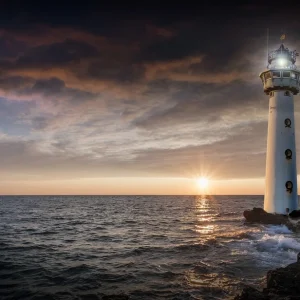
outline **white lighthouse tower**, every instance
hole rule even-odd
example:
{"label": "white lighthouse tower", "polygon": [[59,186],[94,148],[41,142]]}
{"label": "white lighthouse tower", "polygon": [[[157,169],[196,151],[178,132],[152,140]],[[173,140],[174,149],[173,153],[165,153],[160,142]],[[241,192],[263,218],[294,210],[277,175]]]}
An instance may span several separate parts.
{"label": "white lighthouse tower", "polygon": [[269,114],[268,129],[267,148],[265,192],[264,203],[264,210],[270,213],[285,214],[298,208],[297,177],[296,158],[295,135],[294,108],[294,103],[293,96],[299,93],[299,80],[300,74],[295,65],[297,52],[289,50],[282,43],[277,50],[268,53],[268,63],[267,70],[261,73],[260,77],[263,83],[264,91],[269,97]]}

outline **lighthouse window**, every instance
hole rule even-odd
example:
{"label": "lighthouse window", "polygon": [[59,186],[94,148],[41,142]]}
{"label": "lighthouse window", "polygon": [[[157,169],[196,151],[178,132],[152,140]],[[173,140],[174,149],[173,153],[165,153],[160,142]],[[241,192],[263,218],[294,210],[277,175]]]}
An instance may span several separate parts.
{"label": "lighthouse window", "polygon": [[273,78],[280,78],[281,76],[280,72],[281,73],[282,72],[278,71],[273,71]]}
{"label": "lighthouse window", "polygon": [[291,158],[292,160],[292,151],[290,149],[286,149],[285,152],[286,159],[290,160]]}
{"label": "lighthouse window", "polygon": [[290,77],[290,72],[288,71],[283,71],[282,74],[283,72],[283,77],[287,78]]}
{"label": "lighthouse window", "polygon": [[291,193],[293,188],[293,183],[291,181],[287,181],[285,185],[286,186],[286,190]]}
{"label": "lighthouse window", "polygon": [[285,91],[284,95],[286,96],[290,96],[290,92],[289,91]]}
{"label": "lighthouse window", "polygon": [[291,127],[291,121],[288,117],[286,120],[285,118],[284,124],[285,122],[285,127]]}

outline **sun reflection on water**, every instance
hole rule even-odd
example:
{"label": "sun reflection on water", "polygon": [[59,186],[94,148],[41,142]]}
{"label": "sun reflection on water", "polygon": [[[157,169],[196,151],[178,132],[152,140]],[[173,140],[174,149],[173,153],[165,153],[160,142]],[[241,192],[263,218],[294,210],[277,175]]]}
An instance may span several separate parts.
{"label": "sun reflection on water", "polygon": [[212,213],[211,201],[213,201],[213,197],[208,195],[202,195],[196,197],[196,205],[195,205],[197,220],[197,224],[194,226],[196,227],[195,231],[200,234],[203,235],[212,234],[215,229],[215,225],[210,222],[214,220],[214,216]]}

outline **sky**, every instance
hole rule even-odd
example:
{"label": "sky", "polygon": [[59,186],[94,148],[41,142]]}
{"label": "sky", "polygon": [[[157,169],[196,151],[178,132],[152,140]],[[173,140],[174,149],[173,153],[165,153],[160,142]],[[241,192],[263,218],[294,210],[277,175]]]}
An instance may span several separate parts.
{"label": "sky", "polygon": [[[209,178],[209,192],[215,194],[264,194],[264,186],[268,109],[268,98],[263,92],[259,73],[265,69],[267,52],[266,34],[269,27],[269,49],[279,48],[281,33],[286,33],[286,47],[300,50],[300,19],[294,6],[278,7],[261,4],[226,5],[212,6],[200,4],[196,6],[179,4],[168,5],[142,4],[91,4],[87,1],[57,6],[47,2],[15,5],[13,1],[2,1],[0,12],[0,151],[1,158],[0,179],[0,194],[193,194],[201,192],[195,179],[202,176]],[[297,155],[300,150],[300,111],[299,96],[295,96],[295,104]]]}

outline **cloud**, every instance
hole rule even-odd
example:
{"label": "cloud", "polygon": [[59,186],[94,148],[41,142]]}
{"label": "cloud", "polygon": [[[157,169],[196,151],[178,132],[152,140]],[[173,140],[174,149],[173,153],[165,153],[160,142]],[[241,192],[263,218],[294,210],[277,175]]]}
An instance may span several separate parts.
{"label": "cloud", "polygon": [[[263,176],[264,170],[266,136],[258,133],[266,133],[267,122],[258,122],[255,124],[243,126],[230,132],[230,130],[219,132],[219,140],[197,145],[184,144],[180,147],[172,149],[168,147],[170,136],[165,141],[164,147],[161,140],[157,137],[160,148],[151,147],[147,149],[140,147],[139,142],[135,140],[137,146],[134,151],[124,140],[115,141],[104,139],[105,143],[95,142],[81,154],[78,150],[88,144],[84,142],[81,146],[72,141],[72,131],[70,138],[65,140],[53,140],[47,147],[48,151],[41,148],[43,142],[29,141],[10,141],[2,140],[0,144],[0,155],[6,158],[3,164],[1,172],[2,178],[8,174],[12,176],[16,171],[19,177],[27,177],[25,175],[38,176],[42,179],[61,178],[79,178],[87,176],[91,177],[138,176],[174,176],[195,177],[204,168],[216,178],[249,178],[259,176]],[[155,135],[151,138],[142,138],[140,144],[144,143],[148,144],[155,140]],[[203,132],[198,135],[199,142],[204,137]],[[76,144],[77,149],[70,150]],[[221,133],[226,135],[221,138]]]}
{"label": "cloud", "polygon": [[33,68],[37,66],[42,69],[46,67],[54,67],[60,65],[64,66],[71,62],[79,60],[83,58],[89,58],[97,55],[98,53],[97,49],[91,45],[84,43],[67,39],[64,42],[51,44],[52,45],[42,45],[28,49],[25,53],[18,57],[15,63],[19,68]]}
{"label": "cloud", "polygon": [[164,102],[168,104],[159,103],[132,121],[137,126],[147,128],[159,128],[163,126],[177,126],[177,124],[197,123],[201,124],[206,123],[206,126],[210,126],[216,122],[230,116],[237,124],[240,120],[240,116],[244,116],[244,112],[247,111],[246,119],[253,117],[258,118],[263,114],[267,115],[267,105],[264,105],[264,97],[260,85],[247,83],[237,80],[229,85],[225,84],[214,84],[184,83],[177,85],[177,89],[169,93],[169,98]]}
{"label": "cloud", "polygon": [[[265,67],[265,33],[255,26],[243,26],[250,20],[237,17],[230,19],[222,14],[217,18],[210,15],[184,19],[152,17],[128,20],[122,19],[113,22],[95,23],[78,25],[83,17],[80,12],[75,25],[70,20],[64,24],[29,24],[22,29],[18,24],[6,24],[0,32],[0,122],[4,134],[0,138],[0,155],[5,158],[0,175],[25,178],[30,175],[42,178],[72,178],[112,176],[195,176],[202,167],[214,173],[215,178],[243,178],[263,176],[265,159],[268,101],[263,92],[258,73]],[[253,7],[247,7],[244,12],[251,13]],[[263,23],[257,18],[257,26],[263,27]]]}

